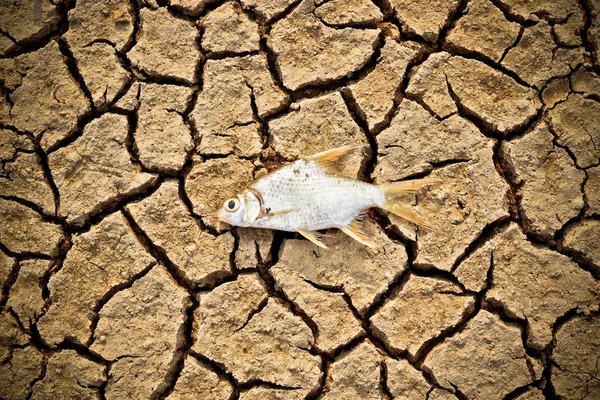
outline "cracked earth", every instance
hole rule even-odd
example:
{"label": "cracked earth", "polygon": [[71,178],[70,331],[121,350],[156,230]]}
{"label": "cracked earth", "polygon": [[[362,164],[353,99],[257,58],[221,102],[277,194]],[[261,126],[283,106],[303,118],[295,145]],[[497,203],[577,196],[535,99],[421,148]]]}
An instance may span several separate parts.
{"label": "cracked earth", "polygon": [[[446,399],[600,399],[600,3],[592,0],[137,0],[13,0],[0,3],[0,399]],[[222,201],[255,179],[301,156],[348,144],[366,144],[371,150],[348,158],[342,166],[346,173],[377,184],[430,176],[441,183],[403,199],[438,229],[425,231],[382,211],[370,212],[364,229],[381,247],[370,250],[337,231],[324,239],[330,249],[322,250],[295,234],[231,227],[218,222],[216,212]]]}

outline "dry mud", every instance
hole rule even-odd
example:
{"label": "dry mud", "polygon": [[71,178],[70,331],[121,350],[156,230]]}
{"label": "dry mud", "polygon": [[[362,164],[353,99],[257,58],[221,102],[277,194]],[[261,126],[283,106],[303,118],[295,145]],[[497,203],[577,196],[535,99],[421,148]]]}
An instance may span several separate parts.
{"label": "dry mud", "polygon": [[[0,3],[0,398],[5,399],[487,399],[600,399],[600,3],[592,0],[241,0],[105,0],[19,0]],[[371,150],[351,156],[343,165],[345,172],[376,184],[431,175],[441,182],[403,200],[437,227],[426,231],[378,210],[370,213],[364,229],[381,247],[370,250],[336,231],[324,240],[330,249],[322,250],[295,234],[234,228],[221,224],[214,215],[222,200],[265,173],[301,156],[346,144],[364,144]]]}

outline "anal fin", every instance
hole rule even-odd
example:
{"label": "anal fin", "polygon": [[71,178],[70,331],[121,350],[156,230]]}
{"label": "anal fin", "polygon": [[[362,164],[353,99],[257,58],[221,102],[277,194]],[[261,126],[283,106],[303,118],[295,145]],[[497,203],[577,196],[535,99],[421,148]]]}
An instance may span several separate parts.
{"label": "anal fin", "polygon": [[341,228],[343,232],[355,240],[369,247],[374,248],[380,247],[377,244],[370,240],[362,230],[360,220],[363,218],[359,217],[346,226]]}
{"label": "anal fin", "polygon": [[322,248],[326,249],[329,248],[318,239],[322,236],[318,233],[313,231],[299,230],[298,229],[298,233],[299,233],[307,239],[318,246]]}

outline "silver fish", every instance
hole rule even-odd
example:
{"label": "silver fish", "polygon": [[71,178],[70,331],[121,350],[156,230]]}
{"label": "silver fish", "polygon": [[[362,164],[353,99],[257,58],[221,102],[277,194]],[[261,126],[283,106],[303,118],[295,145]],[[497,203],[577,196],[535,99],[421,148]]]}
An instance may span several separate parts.
{"label": "silver fish", "polygon": [[368,239],[361,228],[360,222],[369,208],[378,207],[393,213],[409,221],[425,227],[429,227],[425,220],[416,213],[395,201],[400,194],[412,192],[423,186],[434,182],[429,179],[405,181],[390,184],[376,185],[343,176],[336,169],[333,161],[362,146],[345,146],[312,155],[294,162],[255,181],[246,189],[236,196],[226,200],[218,212],[218,217],[222,221],[234,226],[264,228],[297,232],[320,247],[327,248],[320,240],[319,230],[337,228],[361,243],[370,247],[377,247],[377,244]]}

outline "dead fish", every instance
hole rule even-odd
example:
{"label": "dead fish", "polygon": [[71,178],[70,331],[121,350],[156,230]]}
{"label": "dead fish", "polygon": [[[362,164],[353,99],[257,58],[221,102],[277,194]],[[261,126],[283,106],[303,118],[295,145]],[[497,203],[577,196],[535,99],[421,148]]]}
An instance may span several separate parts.
{"label": "dead fish", "polygon": [[327,248],[320,240],[321,235],[317,231],[332,228],[338,228],[359,242],[370,247],[378,246],[365,235],[361,227],[361,222],[369,208],[376,207],[384,209],[418,225],[430,228],[426,221],[415,212],[397,202],[396,198],[402,194],[412,192],[425,185],[432,183],[431,179],[421,179],[380,185],[376,185],[343,176],[335,167],[335,160],[362,146],[343,146],[300,159],[257,180],[241,193],[226,200],[217,213],[220,220],[234,226],[262,228],[297,232],[320,247]]}

